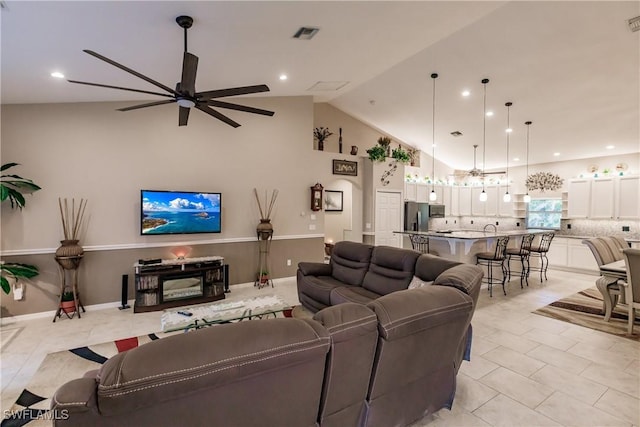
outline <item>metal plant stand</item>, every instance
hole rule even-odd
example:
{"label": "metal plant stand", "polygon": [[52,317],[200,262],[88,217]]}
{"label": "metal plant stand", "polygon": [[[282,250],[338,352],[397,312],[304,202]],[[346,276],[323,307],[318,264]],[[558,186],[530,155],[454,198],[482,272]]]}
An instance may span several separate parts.
{"label": "metal plant stand", "polygon": [[[259,288],[268,287],[270,284],[273,288],[273,282],[270,275],[270,260],[269,255],[271,243],[273,235],[273,229],[263,229],[259,228],[257,229],[259,255],[257,275],[254,285]],[[267,272],[267,277],[263,280],[263,272]]]}
{"label": "metal plant stand", "polygon": [[[53,319],[53,323],[58,318],[62,316],[62,313],[66,314],[69,319],[72,319],[77,312],[79,318],[81,318],[80,310],[86,313],[86,311],[81,301],[78,289],[78,281],[77,279],[79,266],[83,256],[82,254],[81,255],[65,256],[56,256],[55,258],[58,263],[60,271],[60,298],[56,312]],[[70,288],[73,294],[75,306],[75,310],[71,316],[67,311],[63,310],[62,305],[63,294],[67,288]],[[70,284],[67,280],[68,275],[70,279]]]}

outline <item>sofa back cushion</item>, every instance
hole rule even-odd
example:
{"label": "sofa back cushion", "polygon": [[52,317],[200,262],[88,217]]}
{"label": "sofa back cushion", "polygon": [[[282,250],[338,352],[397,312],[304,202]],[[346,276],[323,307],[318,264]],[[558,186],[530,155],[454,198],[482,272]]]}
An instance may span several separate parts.
{"label": "sofa back cushion", "polygon": [[362,286],[366,289],[381,295],[385,295],[397,291],[407,289],[414,275],[416,259],[420,256],[420,253],[412,250],[383,246],[378,246],[373,249],[370,266],[364,278]]}
{"label": "sofa back cushion", "polygon": [[[178,416],[180,408],[190,407],[189,420],[179,420],[185,426],[199,419],[209,425],[278,425],[313,425],[316,420],[330,339],[325,328],[313,320],[282,318],[221,325],[161,339],[116,355],[107,361],[100,370],[97,396],[100,413],[107,416],[155,412],[161,417]],[[215,405],[216,411],[211,411],[211,402],[217,399],[225,400],[224,404]],[[287,411],[274,413],[273,408],[288,405]],[[251,410],[237,412],[237,407],[246,406],[249,401]],[[305,382],[305,388],[294,387],[302,376]]]}
{"label": "sofa back cushion", "polygon": [[416,262],[415,269],[415,275],[423,281],[432,282],[444,271],[461,263],[430,254],[421,254]]}
{"label": "sofa back cushion", "polygon": [[373,246],[355,242],[345,241],[341,241],[336,243],[332,251],[331,257],[332,277],[346,284],[351,285],[358,286],[362,284],[364,276],[368,269],[372,254]]}
{"label": "sofa back cushion", "polygon": [[[364,409],[364,404],[367,393],[378,336],[378,324],[376,315],[365,305],[347,302],[326,308],[314,314],[314,319],[320,323],[328,330],[331,337],[331,348],[328,356],[319,415],[320,424],[324,426],[357,426]],[[363,289],[357,286],[350,289]]]}

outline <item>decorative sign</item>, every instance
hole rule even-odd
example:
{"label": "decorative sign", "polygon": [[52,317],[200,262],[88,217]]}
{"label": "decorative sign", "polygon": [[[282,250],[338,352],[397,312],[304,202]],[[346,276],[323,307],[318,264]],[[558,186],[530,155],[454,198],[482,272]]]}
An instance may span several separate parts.
{"label": "decorative sign", "polygon": [[357,176],[357,167],[358,165],[356,161],[339,160],[333,159],[333,174],[340,175]]}

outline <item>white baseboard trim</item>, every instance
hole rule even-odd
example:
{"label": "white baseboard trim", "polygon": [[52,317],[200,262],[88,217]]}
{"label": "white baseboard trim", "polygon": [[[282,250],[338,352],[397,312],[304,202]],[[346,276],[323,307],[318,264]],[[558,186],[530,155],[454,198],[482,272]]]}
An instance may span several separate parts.
{"label": "white baseboard trim", "polygon": [[[42,312],[6,317],[0,318],[0,326],[8,326],[20,322],[50,317],[52,319],[57,310],[52,310],[50,311]],[[121,301],[116,302],[110,302],[85,306],[86,311],[94,311],[121,307]],[[254,286],[254,282],[247,282],[230,286],[231,294],[232,296],[234,288],[246,288]],[[288,276],[290,277],[278,278],[272,280],[275,285],[290,280],[295,279],[295,276]],[[128,304],[131,308],[129,309],[133,310],[135,300],[129,300]]]}

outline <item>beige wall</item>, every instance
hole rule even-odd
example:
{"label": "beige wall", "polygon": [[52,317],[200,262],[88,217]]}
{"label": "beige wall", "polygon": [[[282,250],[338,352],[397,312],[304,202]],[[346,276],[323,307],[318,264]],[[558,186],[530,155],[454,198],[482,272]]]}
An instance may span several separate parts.
{"label": "beige wall", "polygon": [[[29,197],[24,211],[11,210],[6,204],[2,205],[1,230],[2,258],[9,262],[25,262],[39,265],[43,273],[27,287],[25,300],[17,302],[2,294],[3,316],[53,310],[58,289],[57,268],[53,259],[53,252],[63,237],[58,208],[58,197],[87,198],[87,229],[81,240],[86,252],[81,271],[81,289],[85,305],[119,301],[121,274],[133,273],[132,264],[140,258],[167,257],[171,245],[186,244],[193,246],[195,256],[230,255],[231,283],[251,282],[256,261],[255,229],[260,215],[252,192],[255,186],[261,192],[277,188],[280,192],[273,215],[274,235],[272,260],[274,277],[293,276],[297,262],[303,260],[322,260],[324,212],[315,212],[316,220],[311,219],[309,186],[332,180],[331,163],[334,154],[312,150],[313,102],[311,97],[246,99],[246,104],[275,111],[273,118],[235,112],[227,113],[243,125],[236,129],[194,110],[187,127],[177,127],[177,109],[165,106],[123,113],[114,110],[123,103],[2,105],[1,151],[2,161],[22,163],[15,172],[37,182],[43,189]],[[223,192],[223,231],[219,234],[175,236],[140,236],[140,189],[146,189]],[[286,259],[292,259],[292,267],[286,268]]]}

